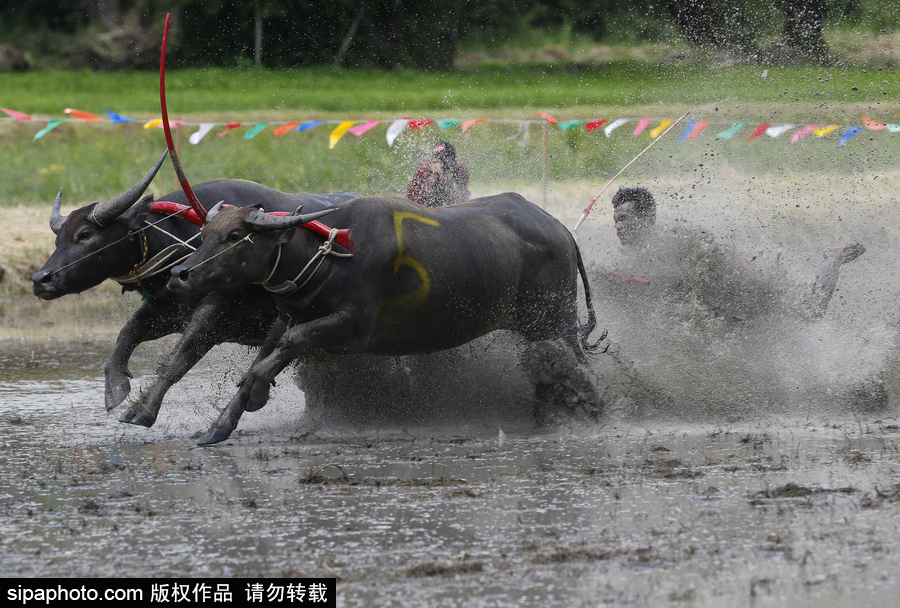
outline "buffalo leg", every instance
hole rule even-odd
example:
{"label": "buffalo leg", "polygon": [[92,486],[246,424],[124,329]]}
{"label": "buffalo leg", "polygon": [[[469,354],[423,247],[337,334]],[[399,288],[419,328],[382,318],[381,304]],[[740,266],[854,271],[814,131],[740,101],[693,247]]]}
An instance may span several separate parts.
{"label": "buffalo leg", "polygon": [[120,331],[117,340],[116,345],[105,366],[105,404],[108,412],[123,402],[131,391],[130,380],[133,376],[128,368],[128,362],[136,347],[143,342],[151,341],[182,330],[184,316],[173,298],[170,306],[166,299],[146,301],[134,312]]}
{"label": "buffalo leg", "polygon": [[349,344],[354,336],[353,324],[345,313],[336,313],[326,317],[285,330],[286,325],[279,319],[262,350],[244,377],[238,391],[213,425],[199,440],[199,445],[210,445],[227,439],[236,427],[244,411],[255,411],[262,408],[268,400],[272,383],[281,371],[303,353],[312,348],[328,346],[342,346],[354,351],[359,345]]}
{"label": "buffalo leg", "polygon": [[233,297],[233,294],[212,294],[204,298],[195,310],[176,348],[159,368],[157,381],[118,419],[123,422],[149,427],[155,423],[166,393],[176,383],[217,344],[230,341],[248,344],[258,344],[275,319],[275,305],[254,310],[252,301]]}

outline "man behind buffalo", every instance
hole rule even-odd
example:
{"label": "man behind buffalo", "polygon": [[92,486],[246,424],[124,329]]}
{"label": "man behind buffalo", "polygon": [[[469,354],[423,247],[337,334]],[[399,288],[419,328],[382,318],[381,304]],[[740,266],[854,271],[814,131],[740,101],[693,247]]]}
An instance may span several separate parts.
{"label": "man behind buffalo", "polygon": [[413,176],[409,186],[407,198],[421,205],[428,207],[440,207],[462,202],[469,199],[468,183],[469,179],[468,170],[456,160],[455,150],[451,143],[442,140],[433,148],[430,158],[420,165]]}
{"label": "man behind buffalo", "polygon": [[625,248],[619,267],[600,270],[595,276],[607,281],[620,296],[667,302],[668,314],[675,312],[694,319],[713,318],[728,323],[744,321],[760,313],[780,313],[816,321],[824,315],[835,290],[841,266],[864,254],[865,248],[856,242],[826,249],[823,254],[825,261],[810,288],[799,289],[784,277],[758,270],[752,264],[721,245],[709,232],[687,226],[667,227],[664,232],[656,226],[656,204],[651,193],[646,188],[619,188],[612,200],[615,228],[620,242]]}

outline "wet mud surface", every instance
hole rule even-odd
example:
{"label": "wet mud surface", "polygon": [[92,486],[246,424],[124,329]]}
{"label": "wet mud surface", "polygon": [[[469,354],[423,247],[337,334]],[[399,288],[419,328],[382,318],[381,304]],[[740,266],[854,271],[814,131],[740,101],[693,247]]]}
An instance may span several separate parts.
{"label": "wet mud surface", "polygon": [[[601,324],[610,330],[610,351],[581,369],[602,401],[600,416],[564,416],[541,428],[534,427],[534,411],[544,405],[514,341],[498,335],[450,353],[413,359],[316,361],[280,376],[265,409],[244,414],[236,432],[224,443],[200,449],[195,443],[231,397],[254,352],[233,346],[219,346],[169,392],[152,429],[118,423],[120,409],[105,412],[102,370],[120,323],[133,304],[104,303],[97,309],[117,314],[105,324],[84,318],[74,328],[46,317],[55,309],[0,302],[0,570],[7,577],[337,577],[340,606],[804,606],[893,605],[900,589],[900,439],[896,251],[900,251],[899,173],[806,176],[762,181],[751,172],[725,171],[703,182],[640,181],[657,195],[661,226],[675,236],[683,225],[704,235],[694,257],[669,256],[671,264],[648,269],[622,253],[612,228],[611,209],[599,208],[579,234]],[[866,254],[843,269],[828,312],[814,323],[783,314],[766,300],[805,290],[822,264],[823,249],[853,240],[866,244]],[[703,267],[717,249],[752,273],[740,290],[716,291]],[[173,338],[140,347],[132,360],[134,398],[149,381]],[[756,280],[770,288],[765,298],[729,302],[729,295],[752,292]],[[565,207],[564,223],[572,226],[580,208],[567,199]],[[553,365],[554,354],[542,351],[532,359]],[[564,196],[586,199],[573,185]],[[674,282],[670,294],[656,287]]]}
{"label": "wet mud surface", "polygon": [[[231,441],[201,449],[191,440],[209,424],[235,384],[233,374],[252,354],[224,346],[171,394],[156,426],[149,429],[120,424],[103,409],[101,363],[108,352],[108,343],[6,343],[0,361],[0,423],[3,445],[0,472],[0,561],[5,577],[184,577],[338,576],[339,606],[543,605],[843,606],[865,598],[870,605],[889,605],[900,588],[897,546],[900,539],[900,422],[893,414],[772,418],[734,423],[655,423],[607,419],[543,430],[500,428],[495,421],[388,429],[310,426],[297,412],[303,393],[283,381],[270,408],[246,416]],[[151,372],[157,355],[151,350],[133,364],[136,378]]]}

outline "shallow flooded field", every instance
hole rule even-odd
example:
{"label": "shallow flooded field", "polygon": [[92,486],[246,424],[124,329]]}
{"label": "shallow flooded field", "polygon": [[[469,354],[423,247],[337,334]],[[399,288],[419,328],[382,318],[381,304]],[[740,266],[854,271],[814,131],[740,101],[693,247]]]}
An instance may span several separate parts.
{"label": "shallow flooded field", "polygon": [[[235,373],[252,355],[241,348],[221,347],[171,393],[156,426],[150,429],[121,424],[103,409],[102,364],[111,342],[77,342],[5,341],[0,359],[0,422],[3,446],[0,456],[0,563],[4,577],[338,577],[339,606],[593,606],[597,605],[784,606],[890,605],[900,588],[900,422],[890,411],[874,415],[764,416],[739,422],[665,423],[611,418],[549,430],[503,429],[493,421],[400,428],[314,427],[300,416],[302,393],[289,382],[280,382],[270,407],[246,415],[231,441],[201,449],[193,442],[233,390]],[[132,367],[136,378],[149,375],[165,343],[145,350]]]}
{"label": "shallow flooded field", "polygon": [[[816,322],[799,321],[759,305],[747,314],[729,316],[705,304],[703,274],[689,265],[660,269],[661,276],[684,277],[685,296],[660,304],[644,298],[640,282],[611,283],[605,271],[623,263],[608,207],[599,208],[579,234],[600,320],[610,331],[610,350],[586,368],[606,408],[598,421],[575,420],[537,430],[530,415],[537,401],[519,364],[515,341],[496,336],[454,352],[375,367],[408,378],[401,401],[390,379],[370,385],[357,361],[332,366],[335,375],[310,412],[291,372],[283,373],[265,409],[246,413],[229,441],[201,449],[195,443],[228,401],[254,353],[241,347],[219,346],[171,390],[152,429],[122,424],[104,408],[103,365],[124,318],[138,302],[108,292],[39,305],[32,301],[0,301],[0,574],[29,577],[338,577],[339,606],[806,606],[893,605],[900,590],[900,442],[896,252],[900,250],[899,173],[864,173],[762,179],[736,170],[711,180],[643,181],[658,197],[661,227],[699,226],[744,259],[751,272],[800,290],[816,275],[825,248],[857,239],[867,247],[863,257],[844,268],[828,312]],[[175,337],[140,347],[131,362],[136,396]],[[557,188],[554,213],[571,226],[592,185]]]}

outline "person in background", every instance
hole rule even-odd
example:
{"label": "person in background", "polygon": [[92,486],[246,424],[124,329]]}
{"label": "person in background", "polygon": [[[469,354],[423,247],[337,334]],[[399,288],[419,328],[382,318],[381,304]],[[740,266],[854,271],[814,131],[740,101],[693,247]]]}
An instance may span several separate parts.
{"label": "person in background", "polygon": [[436,144],[432,151],[431,157],[420,165],[411,179],[408,191],[407,198],[421,205],[428,207],[441,207],[463,202],[469,199],[469,191],[468,187],[469,177],[467,168],[457,162],[454,146],[445,140]]}

